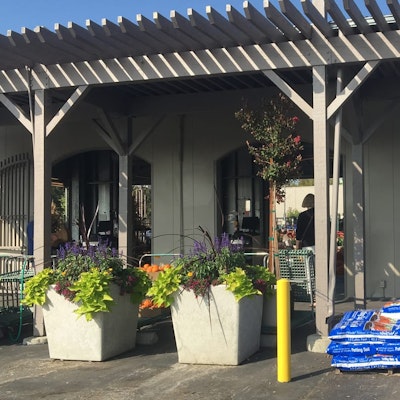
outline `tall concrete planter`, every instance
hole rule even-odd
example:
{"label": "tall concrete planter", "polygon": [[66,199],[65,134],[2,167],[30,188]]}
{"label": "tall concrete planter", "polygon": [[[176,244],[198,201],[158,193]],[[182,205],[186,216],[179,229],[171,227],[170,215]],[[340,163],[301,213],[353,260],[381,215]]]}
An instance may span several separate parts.
{"label": "tall concrete planter", "polygon": [[77,309],[77,305],[67,300],[63,296],[56,293],[54,287],[50,287],[47,293],[47,300],[43,307],[43,312],[50,358],[67,360],[102,361],[135,348],[138,316],[138,304],[132,304],[129,295],[120,296],[118,286],[113,284],[111,288],[111,295],[116,302],[112,308],[111,312],[102,312],[94,314],[93,320],[87,321],[84,316],[80,317],[73,311]]}
{"label": "tall concrete planter", "polygon": [[260,340],[263,300],[263,296],[257,295],[243,298],[238,302],[230,291],[226,290],[225,284],[211,287],[209,296],[195,298],[194,292],[182,290],[176,293],[171,308],[171,313],[178,354],[179,363],[202,364],[237,365],[260,349]]}
{"label": "tall concrete planter", "polygon": [[277,343],[276,329],[277,327],[277,300],[275,287],[273,294],[263,294],[263,306],[262,323],[261,346],[264,347],[276,347]]}

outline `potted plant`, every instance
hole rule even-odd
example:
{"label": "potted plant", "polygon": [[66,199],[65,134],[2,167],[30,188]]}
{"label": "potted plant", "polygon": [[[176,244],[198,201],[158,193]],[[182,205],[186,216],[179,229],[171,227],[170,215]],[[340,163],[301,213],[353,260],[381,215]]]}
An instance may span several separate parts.
{"label": "potted plant", "polygon": [[122,353],[135,347],[139,305],[151,285],[151,281],[145,272],[137,268],[128,267],[116,251],[103,245],[84,248],[76,244],[68,243],[58,249],[54,268],[45,268],[28,281],[25,286],[23,304],[28,305],[42,305],[50,357],[59,359],[101,361]]}
{"label": "potted plant", "polygon": [[204,241],[195,241],[191,253],[172,261],[172,267],[160,273],[147,293],[158,307],[170,307],[178,354],[179,363],[237,365],[256,352],[260,346],[260,341],[263,299],[263,292],[271,292],[276,277],[264,266],[252,266],[248,264],[242,246],[231,243],[227,234],[213,241],[207,232],[204,232]]}

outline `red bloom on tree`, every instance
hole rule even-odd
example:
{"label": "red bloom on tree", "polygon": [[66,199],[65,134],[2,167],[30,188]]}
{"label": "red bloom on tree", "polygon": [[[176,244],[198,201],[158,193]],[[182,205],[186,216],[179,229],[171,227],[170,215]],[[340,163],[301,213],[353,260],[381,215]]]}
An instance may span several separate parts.
{"label": "red bloom on tree", "polygon": [[253,157],[255,163],[259,166],[259,170],[257,174],[270,183],[270,187],[274,186],[276,191],[276,198],[278,203],[283,201],[285,196],[284,187],[289,181],[300,177],[301,173],[299,166],[302,159],[301,152],[303,148],[300,135],[295,136],[292,134],[299,119],[297,116],[293,116],[294,110],[294,106],[292,102],[282,94],[266,103],[265,99],[258,110],[251,110],[245,105],[242,109],[235,113],[236,118],[242,123],[241,127],[247,132],[252,135],[255,140],[254,144],[247,142],[248,148],[250,153]]}

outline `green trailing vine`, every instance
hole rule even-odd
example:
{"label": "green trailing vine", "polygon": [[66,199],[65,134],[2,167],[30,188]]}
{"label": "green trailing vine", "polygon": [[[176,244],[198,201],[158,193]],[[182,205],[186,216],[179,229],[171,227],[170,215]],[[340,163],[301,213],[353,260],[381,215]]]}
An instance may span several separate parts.
{"label": "green trailing vine", "polygon": [[178,291],[181,284],[181,268],[177,267],[173,267],[164,271],[159,274],[157,279],[153,282],[152,287],[147,291],[147,296],[151,297],[154,303],[158,307],[168,307],[172,304],[173,300],[173,294]]}
{"label": "green trailing vine", "polygon": [[109,287],[111,279],[111,274],[105,271],[100,271],[96,269],[92,269],[91,271],[82,273],[78,281],[75,282],[70,288],[71,291],[76,292],[74,302],[78,304],[78,308],[74,312],[80,316],[85,315],[87,321],[93,320],[93,313],[102,312],[108,312],[111,310],[111,306],[115,303],[113,298],[109,295]]}
{"label": "green trailing vine", "polygon": [[24,297],[21,301],[23,305],[32,306],[35,304],[38,305],[43,305],[46,301],[46,294],[48,287],[56,281],[56,273],[52,269],[46,268],[36,275],[28,280],[25,284],[24,291]]}
{"label": "green trailing vine", "polygon": [[234,294],[236,300],[238,301],[244,297],[249,296],[256,295],[260,295],[263,293],[254,287],[252,280],[247,276],[245,271],[241,268],[236,268],[235,271],[231,272],[228,274],[221,276],[226,285],[228,290]]}

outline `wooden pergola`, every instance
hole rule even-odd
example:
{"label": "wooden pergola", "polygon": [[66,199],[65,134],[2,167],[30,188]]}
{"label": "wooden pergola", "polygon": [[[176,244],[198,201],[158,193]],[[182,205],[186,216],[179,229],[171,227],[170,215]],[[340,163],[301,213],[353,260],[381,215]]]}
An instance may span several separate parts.
{"label": "wooden pergola", "polygon": [[[341,111],[345,103],[357,110],[357,91],[374,71],[384,74],[396,73],[400,51],[400,6],[397,0],[386,0],[392,15],[385,17],[376,0],[364,0],[372,17],[365,18],[353,0],[343,0],[343,9],[333,0],[301,0],[301,11],[289,0],[279,0],[279,8],[268,1],[257,0],[257,8],[246,0],[241,11],[226,5],[226,17],[208,6],[205,16],[190,8],[185,16],[171,10],[169,19],[155,12],[152,21],[139,14],[135,22],[121,16],[116,23],[104,19],[100,25],[88,20],[84,27],[71,22],[66,26],[56,24],[53,31],[40,26],[32,30],[23,27],[20,33],[12,31],[0,36],[0,102],[23,126],[32,137],[34,160],[34,209],[35,223],[35,258],[40,266],[49,256],[51,167],[45,143],[66,115],[83,99],[92,88],[125,86],[132,93],[151,91],[159,94],[217,92],[225,87],[235,88],[276,86],[292,100],[313,122],[315,200],[316,268],[316,319],[317,333],[325,337],[328,332],[327,320],[333,315],[334,259],[335,231],[329,228],[329,149],[332,144],[329,132],[334,126],[334,183],[338,182],[340,138],[344,136],[351,143],[354,169],[352,198],[354,250],[356,306],[365,306],[363,186],[362,174],[363,158],[362,144],[370,133],[360,130],[356,117],[351,129],[343,130],[341,120]],[[129,156],[146,133],[138,133],[130,144],[114,130],[105,110],[100,128],[101,134],[119,156],[119,211],[119,246],[129,254],[130,233],[126,226],[132,211],[129,206]],[[337,208],[337,187],[332,205]],[[40,327],[41,320],[37,315],[36,326]]]}

